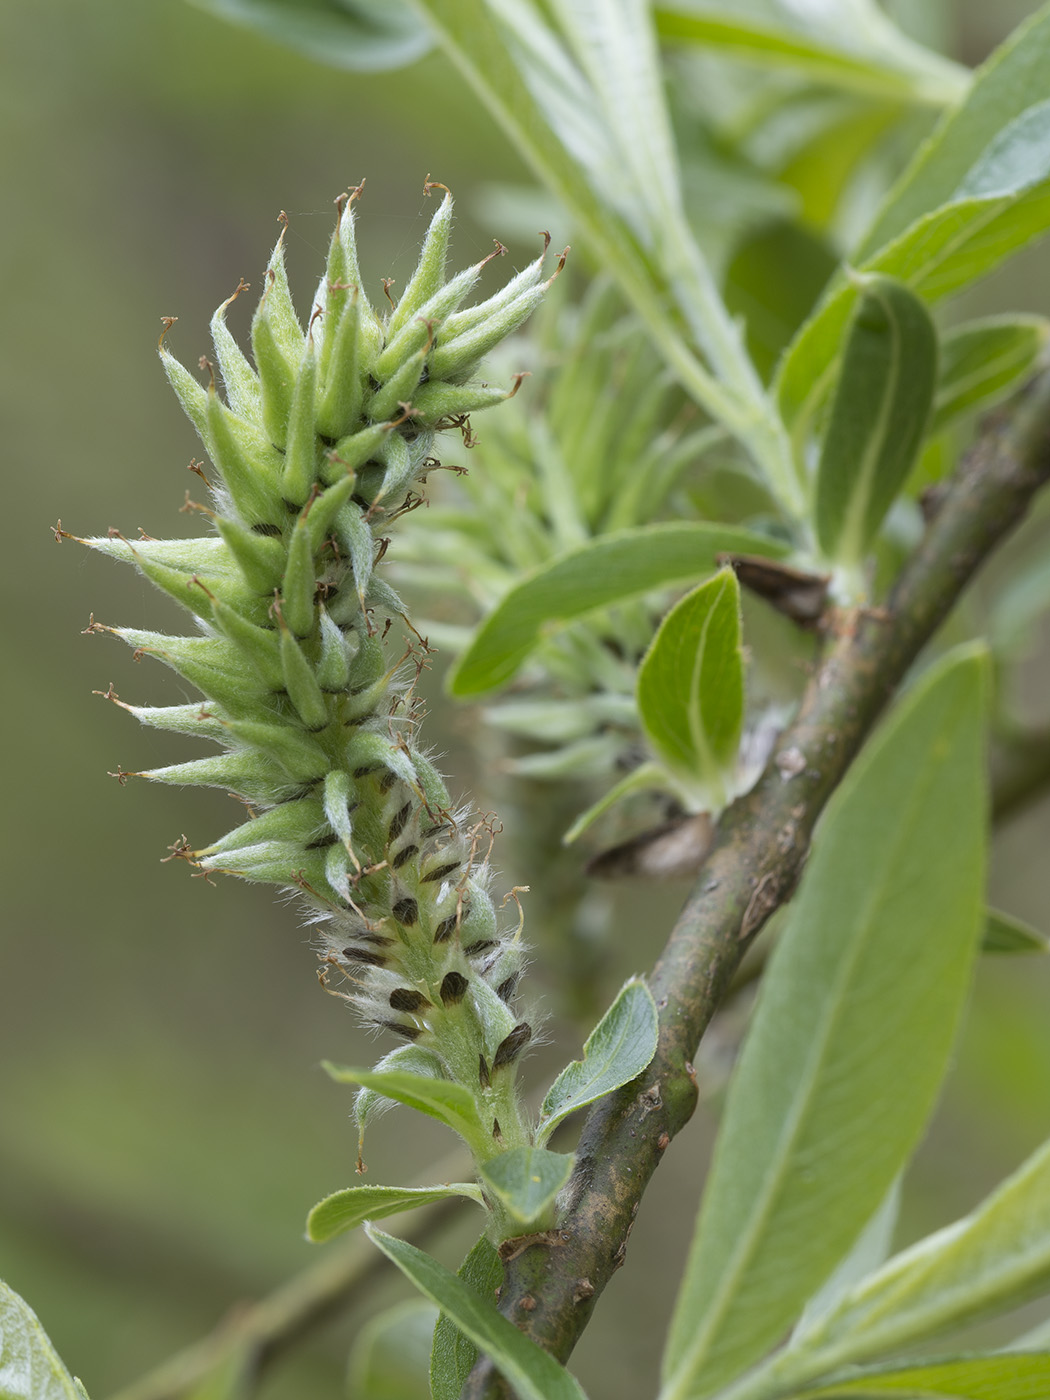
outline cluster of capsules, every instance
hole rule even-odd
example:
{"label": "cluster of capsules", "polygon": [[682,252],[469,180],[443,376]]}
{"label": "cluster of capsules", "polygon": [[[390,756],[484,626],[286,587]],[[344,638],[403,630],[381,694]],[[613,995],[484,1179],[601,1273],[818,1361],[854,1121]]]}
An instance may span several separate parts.
{"label": "cluster of capsules", "polygon": [[300,324],[289,293],[281,232],[251,325],[252,365],[226,326],[226,301],[210,323],[216,364],[202,358],[203,384],[161,346],[163,366],[217,473],[208,506],[187,503],[210,521],[214,532],[198,539],[128,541],[116,532],[82,543],[133,564],[195,617],[199,635],[181,636],[95,625],[168,664],[202,693],[204,702],[153,708],[124,706],[144,724],[213,740],[222,752],[141,774],[158,782],[219,786],[247,804],[250,818],[207,848],[180,852],[202,868],[294,888],[314,907],[325,975],[371,1024],[398,1033],[436,1073],[485,1089],[514,1061],[532,1034],[512,1009],[522,958],[520,927],[503,928],[488,889],[491,833],[467,813],[453,811],[444,782],[416,741],[420,710],[413,688],[426,645],[419,638],[392,661],[385,634],[403,613],[401,602],[376,571],[391,520],[420,501],[414,489],[434,466],[433,435],[515,392],[476,380],[483,356],[525,321],[549,285],[542,254],[486,301],[463,308],[485,262],[445,277],[453,201],[447,192],[429,227],[417,269],[385,317],[377,313],[362,290],[354,233],[354,191],[338,200],[338,220],[309,325]]}

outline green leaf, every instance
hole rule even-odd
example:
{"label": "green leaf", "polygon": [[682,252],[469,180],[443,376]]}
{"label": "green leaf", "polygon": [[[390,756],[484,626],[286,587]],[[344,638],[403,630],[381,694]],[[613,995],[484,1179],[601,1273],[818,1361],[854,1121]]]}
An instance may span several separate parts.
{"label": "green leaf", "polygon": [[983,910],[985,811],[982,735],[986,662],[969,649],[934,666],[892,712],[829,803],[798,893],[763,981],[760,998],[730,1091],[666,1353],[664,1400],[707,1395],[760,1357],[790,1325],[802,1301],[819,1288],[871,1218],[924,1129],[948,1061],[969,981]]}
{"label": "green leaf", "polygon": [[790,552],[784,543],[742,528],[702,522],[653,524],[606,534],[543,565],[509,591],[479,629],[469,647],[452,669],[448,684],[450,692],[457,697],[474,696],[508,682],[545,635],[586,614],[658,588],[694,580],[712,568],[718,553],[755,553],[778,559]]}
{"label": "green leaf", "polygon": [[817,1319],[827,1312],[860,1280],[882,1265],[889,1256],[900,1212],[901,1180],[898,1175],[881,1204],[859,1235],[851,1248],[817,1292],[809,1298],[793,1334],[793,1343],[809,1331]]}
{"label": "green leaf", "polygon": [[482,1203],[481,1192],[476,1185],[468,1183],[450,1183],[445,1185],[423,1188],[406,1188],[386,1186],[362,1186],[343,1189],[328,1196],[311,1209],[307,1221],[307,1237],[314,1242],[324,1242],[371,1219],[379,1219],[455,1196],[463,1196]]}
{"label": "green leaf", "polygon": [[413,1300],[389,1308],[370,1319],[356,1335],[349,1355],[347,1396],[354,1400],[421,1400],[425,1393],[430,1342],[436,1320],[434,1307],[429,1303]]}
{"label": "green leaf", "polygon": [[471,1147],[484,1145],[487,1151],[489,1139],[478,1115],[474,1098],[466,1088],[450,1081],[398,1070],[384,1072],[336,1066],[324,1061],[323,1068],[336,1082],[355,1084],[415,1109],[444,1123],[462,1136]]}
{"label": "green leaf", "polygon": [[977,407],[987,407],[1003,398],[1033,370],[1050,337],[1050,324],[1045,317],[1014,314],[979,319],[951,328],[941,337],[938,380],[929,432],[933,434],[942,430],[963,413]]}
{"label": "green leaf", "polygon": [[764,379],[769,379],[784,348],[811,312],[839,263],[826,242],[809,230],[782,217],[747,230],[736,245],[726,269],[724,295],[728,311],[745,320],[748,350]]}
{"label": "green leaf", "polygon": [[17,1293],[0,1280],[0,1397],[4,1400],[83,1400],[84,1393],[59,1358],[35,1314]]}
{"label": "green leaf", "polygon": [[601,816],[624,798],[636,792],[648,789],[666,789],[669,785],[669,778],[665,769],[657,763],[650,762],[640,764],[616,783],[590,806],[578,816],[562,838],[564,845],[571,845]]}
{"label": "green leaf", "polygon": [[890,1259],[884,1266],[860,1282],[771,1368],[779,1381],[795,1384],[827,1373],[843,1365],[895,1351],[976,1318],[1009,1310],[1050,1290],[1050,1145],[1049,1141],[968,1216],[931,1235]]}
{"label": "green leaf", "polygon": [[947,1397],[951,1400],[1044,1400],[1050,1392],[1050,1357],[1049,1353],[1002,1353],[970,1356],[900,1369],[876,1368],[860,1373],[853,1372],[839,1380],[793,1394],[790,1400],[835,1400],[841,1396],[871,1397],[875,1400],[901,1394],[918,1397]]}
{"label": "green leaf", "polygon": [[659,1031],[657,1010],[651,992],[644,981],[636,979],[627,982],[586,1041],[582,1060],[573,1061],[561,1071],[544,1098],[537,1130],[537,1142],[546,1142],[556,1126],[572,1113],[630,1082],[647,1068],[656,1051]]}
{"label": "green leaf", "polygon": [[699,4],[694,0],[660,0],[657,6],[657,28],[661,39],[701,45],[762,66],[784,67],[810,78],[813,82],[892,101],[916,101],[939,105],[956,100],[965,91],[967,76],[965,70],[919,48],[884,21],[885,30],[891,31],[897,42],[875,46],[857,42],[855,35],[822,34],[816,24],[808,34],[799,22],[792,26],[793,12],[784,8],[782,23],[738,13],[731,6]]}
{"label": "green leaf", "polygon": [[744,713],[744,675],[741,636],[739,587],[734,571],[728,566],[680,600],[664,618],[652,644],[641,663],[637,680],[637,703],[643,730],[656,754],[685,787],[699,809],[715,810],[724,807],[737,760]]}
{"label": "green leaf", "polygon": [[994,909],[987,909],[981,949],[988,953],[1050,953],[1050,937],[1020,919]]}
{"label": "green leaf", "polygon": [[[1045,230],[1050,221],[1050,105],[1046,100],[1045,74],[1050,58],[1050,7],[1044,6],[1027,24],[1020,26],[978,72],[965,102],[946,117],[889,194],[866,237],[850,259],[861,272],[883,272],[904,282],[932,302],[986,274],[999,262]],[[814,316],[798,334],[781,363],[776,383],[781,412],[797,440],[802,438],[831,383],[842,338],[856,292],[846,278],[839,277]]]}
{"label": "green leaf", "polygon": [[411,64],[429,50],[433,41],[427,30],[401,0],[191,0],[197,7],[242,27],[252,29],[269,39],[293,49],[318,62],[350,71],[393,69]]}
{"label": "green leaf", "polygon": [[[434,1329],[430,1366],[431,1400],[458,1400],[468,1376],[476,1361],[478,1352],[474,1342],[464,1335],[446,1313],[441,1312]],[[503,1280],[503,1267],[496,1250],[484,1233],[469,1252],[457,1275],[471,1291],[482,1299],[494,1299]]]}
{"label": "green leaf", "polygon": [[557,1153],[537,1147],[523,1146],[500,1154],[481,1167],[481,1177],[488,1192],[497,1197],[506,1214],[520,1227],[517,1233],[546,1229],[554,1225],[553,1208],[555,1197],[568,1181],[575,1161],[571,1154]]}
{"label": "green leaf", "polygon": [[914,466],[929,418],[936,378],[937,336],[923,302],[898,281],[884,276],[871,275],[858,278],[858,293],[846,338],[841,368],[816,478],[815,521],[818,543],[826,558],[855,570],[866,556],[887,512]]}
{"label": "green leaf", "polygon": [[[660,354],[684,388],[714,419],[745,440],[769,477],[771,487],[796,513],[802,507],[783,430],[743,350],[735,329],[710,281],[698,248],[679,209],[660,222],[670,207],[664,198],[651,215],[646,193],[628,173],[637,162],[611,138],[602,104],[616,101],[608,82],[598,94],[534,6],[490,0],[410,0],[432,27],[443,48],[541,181],[563,204],[600,266],[614,278]],[[645,109],[658,100],[651,59],[654,48],[641,7],[632,0],[620,0],[615,35],[618,73],[632,33],[643,32],[642,73],[630,83],[632,106]],[[691,334],[720,371],[716,376],[706,368],[690,341]],[[644,228],[662,244],[659,257],[638,238]],[[666,152],[666,114],[661,115],[654,140]],[[661,160],[665,192],[667,161]],[[612,8],[607,4],[593,9],[603,14]]]}
{"label": "green leaf", "polygon": [[366,1232],[379,1249],[397,1265],[424,1295],[437,1304],[466,1336],[491,1358],[498,1369],[524,1400],[584,1400],[584,1393],[576,1380],[548,1354],[531,1341],[496,1310],[494,1304],[425,1253],[404,1241],[388,1235],[369,1225]]}

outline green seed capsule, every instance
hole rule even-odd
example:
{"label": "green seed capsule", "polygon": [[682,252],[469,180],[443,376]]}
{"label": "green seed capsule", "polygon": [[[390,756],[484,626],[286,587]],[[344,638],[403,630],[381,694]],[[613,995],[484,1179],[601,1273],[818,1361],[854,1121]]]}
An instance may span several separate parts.
{"label": "green seed capsule", "polygon": [[153,728],[226,743],[225,721],[228,717],[220,708],[212,704],[198,702],[186,705],[159,707],[140,707],[117,702],[141,723]]}
{"label": "green seed capsule", "polygon": [[429,367],[433,379],[461,382],[475,371],[484,356],[527,320],[544,295],[545,285],[527,291],[500,311],[471,329],[440,341],[434,346],[429,359]]}
{"label": "green seed capsule", "polygon": [[442,420],[454,418],[492,406],[512,396],[514,392],[483,384],[473,385],[461,385],[438,381],[430,381],[419,389],[413,400],[413,408],[421,419],[429,423],[438,423]]}
{"label": "green seed capsule", "polygon": [[226,517],[215,516],[215,524],[236,562],[247,585],[258,594],[271,596],[278,586],[283,575],[285,550],[279,538],[259,534]]}
{"label": "green seed capsule", "polygon": [[132,542],[117,534],[104,537],[74,537],[80,543],[110,557],[135,564],[141,559],[167,566],[188,574],[210,575],[236,572],[236,565],[223,541],[217,538],[192,538],[173,540],[136,539]]}
{"label": "green seed capsule", "polygon": [[449,316],[444,327],[444,336],[446,340],[463,334],[499,315],[524,292],[536,285],[541,279],[544,260],[543,254],[518,274],[499,291],[485,301]]}
{"label": "green seed capsule", "polygon": [[317,681],[323,691],[334,694],[342,693],[348,686],[351,663],[356,653],[356,634],[344,635],[328,614],[322,607],[319,611],[320,631],[320,658],[316,668]]}
{"label": "green seed capsule", "polygon": [[350,559],[355,587],[362,608],[374,564],[376,549],[375,541],[371,531],[359,508],[351,502],[337,515],[334,527],[339,547]]}
{"label": "green seed capsule", "polygon": [[154,656],[177,671],[210,698],[217,701],[237,716],[256,708],[261,695],[266,694],[256,671],[244,658],[240,650],[230,642],[214,638],[186,637],[163,634],[136,629],[115,628],[110,630],[140,652]]}
{"label": "green seed capsule", "polygon": [[292,531],[282,585],[281,607],[285,621],[297,637],[305,638],[314,631],[316,577],[309,527],[301,516]]}
{"label": "green seed capsule", "polygon": [[236,875],[246,880],[290,886],[294,885],[307,886],[315,890],[324,887],[325,862],[323,854],[307,852],[292,843],[274,841],[244,848],[230,855],[205,857],[199,861],[201,868]]}
{"label": "green seed capsule", "polygon": [[382,644],[377,635],[366,635],[359,638],[359,647],[350,667],[347,689],[352,696],[377,681],[386,672],[386,659]]}
{"label": "green seed capsule", "polygon": [[455,311],[477,281],[482,263],[463,271],[441,288],[423,305],[415,316],[391,340],[388,335],[386,347],[376,362],[374,372],[376,378],[382,381],[388,378],[404,360],[426,345],[451,313]]}
{"label": "green seed capsule", "polygon": [[400,331],[440,289],[444,281],[446,260],[452,221],[452,198],[447,192],[439,208],[431,222],[422,249],[418,265],[396,307],[388,319],[385,335],[389,344]]}
{"label": "green seed capsule", "polygon": [[[342,308],[339,298],[345,299],[361,286],[362,282],[357,253],[353,204],[360,187],[348,196],[341,196],[337,203],[337,221],[329,247],[325,276],[325,303],[326,315],[334,310],[337,316]],[[363,306],[370,311],[366,298],[360,293]],[[329,318],[329,327],[333,324]]]}
{"label": "green seed capsule", "polygon": [[394,415],[400,404],[413,401],[414,392],[419,384],[423,369],[428,347],[424,347],[404,361],[390,378],[379,387],[368,400],[365,407],[365,413],[374,422],[385,421]]}
{"label": "green seed capsule", "polygon": [[219,855],[273,840],[294,843],[303,848],[325,830],[325,816],[321,803],[314,798],[303,798],[280,804],[255,816],[210,845],[196,852],[197,856]]}
{"label": "green seed capsule", "polygon": [[212,317],[210,328],[213,345],[228,400],[234,412],[245,418],[258,419],[261,411],[261,392],[258,377],[226,325],[226,311],[243,289],[247,291],[247,284],[242,282],[230,298],[221,304]]}
{"label": "green seed capsule", "polygon": [[209,430],[207,424],[207,391],[178,360],[171,355],[162,344],[160,348],[160,357],[167,379],[174,390],[184,410],[205,446],[209,448]]}
{"label": "green seed capsule", "polygon": [[349,501],[355,490],[356,480],[354,474],[348,474],[310,501],[303,511],[302,518],[308,531],[311,549],[315,553],[319,552],[330,532],[339,512]]}
{"label": "green seed capsule", "polygon": [[357,794],[354,786],[345,770],[333,769],[325,777],[323,796],[323,807],[326,820],[342,842],[347,843],[351,841],[353,829],[350,812],[357,802]]}
{"label": "green seed capsule", "polygon": [[267,804],[280,802],[289,789],[288,774],[268,756],[253,750],[238,750],[231,752],[145,771],[137,775],[152,781],[181,786],[212,786],[235,792],[249,800]]}
{"label": "green seed capsule", "polygon": [[368,771],[376,769],[386,769],[414,787],[416,780],[416,775],[410,756],[384,735],[369,730],[359,730],[354,732],[345,749],[345,766],[352,774],[361,769]]}
{"label": "green seed capsule", "polygon": [[263,423],[271,442],[279,448],[285,444],[297,369],[303,350],[304,336],[291,301],[284,264],[283,232],[268,266],[266,288],[252,321],[251,334],[253,352],[260,380]]}
{"label": "green seed capsule", "polygon": [[243,744],[263,751],[284,769],[290,777],[299,782],[313,782],[323,777],[329,766],[329,760],[323,748],[307,734],[284,725],[250,720],[234,720],[227,723],[228,732]]}
{"label": "green seed capsule", "polygon": [[248,525],[275,524],[282,518],[280,481],[283,463],[279,453],[250,425],[236,418],[221,401],[213,388],[206,395],[206,443],[213,462],[220,473],[235,508]]}
{"label": "green seed capsule", "polygon": [[381,485],[372,498],[372,503],[376,504],[384,498],[397,495],[408,487],[414,478],[417,469],[405,439],[399,433],[391,433],[377,455],[385,468]]}
{"label": "green seed capsule", "polygon": [[356,288],[350,289],[349,298],[339,314],[338,322],[329,326],[326,345],[330,346],[317,413],[317,430],[327,438],[338,438],[347,433],[359,419],[365,391],[365,383],[381,343],[381,329]]}
{"label": "green seed capsule", "polygon": [[347,473],[355,471],[376,455],[392,428],[392,423],[381,423],[373,425],[339,440],[326,456],[321,468],[321,477],[328,485],[340,479]]}
{"label": "green seed capsule", "polygon": [[155,585],[197,617],[209,622],[213,617],[212,592],[208,584],[196,575],[190,575],[163,565],[142,558],[136,560],[139,570]]}
{"label": "green seed capsule", "polygon": [[330,718],[326,701],[313,669],[292,633],[282,622],[280,629],[280,652],[285,686],[292,703],[307,729],[320,730],[326,727]]}
{"label": "green seed capsule", "polygon": [[284,680],[280,646],[276,633],[272,629],[259,626],[250,621],[237,610],[228,606],[216,599],[213,603],[213,612],[215,624],[253,669],[260,680],[269,690],[275,691],[283,688]]}
{"label": "green seed capsule", "polygon": [[317,359],[312,337],[307,342],[296,381],[289,415],[282,489],[284,500],[300,507],[305,503],[316,480],[319,454],[316,435],[315,408],[317,373]]}
{"label": "green seed capsule", "polygon": [[431,813],[435,814],[448,811],[451,805],[451,797],[443,778],[431,761],[413,748],[412,759],[420,788],[427,806]]}

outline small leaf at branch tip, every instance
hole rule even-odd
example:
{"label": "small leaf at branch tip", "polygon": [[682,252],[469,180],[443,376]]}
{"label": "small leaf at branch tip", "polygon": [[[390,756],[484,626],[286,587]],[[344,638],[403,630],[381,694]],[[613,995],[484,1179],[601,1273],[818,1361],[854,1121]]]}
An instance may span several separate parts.
{"label": "small leaf at branch tip", "polygon": [[543,1100],[537,1134],[538,1143],[546,1142],[556,1126],[572,1113],[630,1082],[647,1068],[656,1052],[659,1030],[657,1007],[644,979],[634,978],[626,983],[585,1043],[582,1060],[571,1062],[559,1075]]}

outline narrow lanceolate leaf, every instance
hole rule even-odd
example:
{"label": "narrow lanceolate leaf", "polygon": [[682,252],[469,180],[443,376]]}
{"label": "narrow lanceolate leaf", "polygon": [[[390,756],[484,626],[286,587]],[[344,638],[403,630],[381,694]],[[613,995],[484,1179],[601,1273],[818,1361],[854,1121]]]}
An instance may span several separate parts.
{"label": "narrow lanceolate leaf", "polygon": [[537,1140],[542,1143],[548,1139],[556,1126],[568,1116],[634,1079],[649,1065],[657,1048],[658,1022],[656,1006],[648,987],[642,980],[632,980],[625,985],[586,1041],[582,1060],[573,1061],[562,1070],[544,1098],[537,1131]]}
{"label": "narrow lanceolate leaf", "polygon": [[502,1153],[480,1168],[480,1172],[486,1191],[498,1201],[503,1210],[520,1228],[516,1233],[523,1233],[551,1228],[554,1223],[553,1207],[556,1196],[567,1183],[572,1171],[574,1160],[573,1155],[548,1151],[542,1148],[525,1146]]}
{"label": "narrow lanceolate leaf", "polygon": [[737,758],[744,713],[744,677],[741,638],[739,587],[734,571],[727,567],[678,602],[664,619],[637,675],[637,704],[643,730],[654,751],[681,782],[699,807],[710,810],[724,807]]}
{"label": "narrow lanceolate leaf", "polygon": [[969,1216],[917,1242],[850,1290],[774,1368],[790,1385],[822,1375],[841,1366],[899,1349],[975,1318],[1009,1310],[1050,1290],[1050,1145],[1048,1141]]}
{"label": "narrow lanceolate leaf", "polygon": [[422,1112],[444,1123],[462,1136],[471,1147],[486,1140],[487,1135],[479,1119],[474,1097],[465,1087],[450,1081],[398,1070],[384,1072],[337,1066],[325,1063],[324,1069],[337,1082],[357,1085]]}
{"label": "narrow lanceolate leaf", "polygon": [[0,1280],[0,1395],[5,1400],[84,1400],[84,1395],[59,1358],[35,1314],[20,1296]]}
{"label": "narrow lanceolate leaf", "polygon": [[[768,18],[740,14],[732,4],[705,4],[699,8],[692,0],[661,0],[656,9],[657,33],[667,41],[700,45],[758,65],[790,69],[819,83],[882,98],[940,105],[956,100],[966,91],[967,71],[914,44],[884,20],[873,36],[882,42],[866,42],[868,35],[837,33],[834,21],[835,7],[805,11],[786,6],[772,7]],[[822,28],[824,13],[833,21]],[[854,18],[847,10],[843,19]]]}
{"label": "narrow lanceolate leaf", "polygon": [[[434,1329],[430,1367],[431,1400],[459,1400],[464,1385],[478,1355],[474,1342],[464,1335],[446,1313],[441,1312]],[[503,1280],[503,1268],[498,1252],[484,1233],[471,1250],[458,1271],[458,1278],[476,1295],[483,1299],[494,1299]]]}
{"label": "narrow lanceolate leaf", "polygon": [[920,1137],[945,1071],[969,981],[983,915],[985,825],[982,739],[984,660],[970,650],[952,655],[926,675],[868,746],[830,803],[770,967],[731,1088],[666,1354],[664,1400],[707,1396],[758,1359],[790,1326],[804,1300],[818,1289],[867,1224]]}
{"label": "narrow lanceolate leaf", "polygon": [[453,670],[448,683],[452,694],[463,697],[482,693],[508,681],[545,635],[587,614],[655,589],[696,579],[711,570],[719,553],[756,553],[776,559],[790,552],[783,542],[741,528],[701,522],[655,524],[612,532],[566,553],[538,569],[509,591],[479,630]]}
{"label": "narrow lanceolate leaf", "polygon": [[[1019,26],[978,72],[964,102],[948,114],[887,197],[870,230],[850,261],[861,271],[879,271],[902,280],[931,302],[978,279],[1050,226],[1050,105],[1047,101],[1045,73],[1050,57],[1050,6],[1044,6],[1026,24]],[[798,438],[802,436],[831,385],[844,330],[856,292],[846,277],[839,277],[786,353],[777,377],[777,394],[784,420]]]}
{"label": "narrow lanceolate leaf", "polygon": [[488,1355],[522,1400],[584,1400],[584,1393],[576,1380],[547,1353],[530,1340],[499,1313],[492,1301],[479,1295],[462,1280],[424,1252],[371,1226],[366,1226],[366,1232],[375,1244],[398,1266],[423,1294],[434,1302],[478,1348]]}
{"label": "narrow lanceolate leaf", "polygon": [[935,328],[921,300],[901,283],[885,276],[864,276],[860,282],[819,465],[816,484],[815,519],[818,542],[826,559],[848,566],[858,566],[871,545],[885,515],[911,471],[928,423],[936,379],[937,343]]}
{"label": "narrow lanceolate leaf", "polygon": [[646,198],[631,176],[628,160],[610,140],[608,126],[591,86],[534,6],[487,3],[483,0],[410,0],[428,22],[440,44],[538,176],[561,201],[594,254],[616,282],[682,387],[717,421],[747,436],[768,470],[772,487],[797,509],[797,486],[789,477],[788,448],[782,429],[749,377],[734,329],[705,281],[699,253],[676,214],[667,261],[683,280],[681,300],[694,332],[705,322],[704,346],[722,373],[716,377],[702,362],[656,270],[639,245],[637,229],[651,223]]}
{"label": "narrow lanceolate leaf", "polygon": [[939,432],[963,413],[978,408],[985,408],[1000,400],[1033,371],[1050,335],[1050,322],[1039,316],[1018,314],[982,318],[952,328],[943,335],[940,342],[939,373],[930,425],[930,433]]}
{"label": "narrow lanceolate leaf", "polygon": [[321,63],[351,71],[388,70],[412,64],[431,47],[432,41],[428,32],[400,0],[325,0],[305,6],[297,0],[190,0],[194,4],[226,20],[258,32]]}
{"label": "narrow lanceolate leaf", "polygon": [[1036,929],[1022,920],[994,909],[986,911],[986,918],[982,941],[982,951],[992,953],[1050,953],[1050,936]]}
{"label": "narrow lanceolate leaf", "polygon": [[918,1397],[923,1400],[946,1397],[950,1400],[1044,1400],[1050,1392],[1050,1352],[972,1355],[925,1365],[893,1369],[882,1368],[852,1373],[839,1380],[794,1394],[790,1400],[835,1400],[846,1396],[869,1397],[873,1400],[888,1400],[895,1396]]}
{"label": "narrow lanceolate leaf", "polygon": [[376,1220],[455,1196],[466,1197],[481,1203],[481,1193],[478,1187],[469,1183],[450,1183],[445,1185],[422,1188],[408,1188],[381,1186],[362,1186],[340,1190],[325,1198],[310,1211],[307,1221],[307,1237],[314,1242],[324,1242],[371,1219]]}

